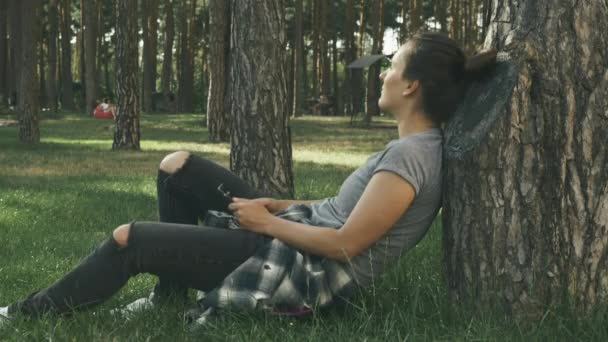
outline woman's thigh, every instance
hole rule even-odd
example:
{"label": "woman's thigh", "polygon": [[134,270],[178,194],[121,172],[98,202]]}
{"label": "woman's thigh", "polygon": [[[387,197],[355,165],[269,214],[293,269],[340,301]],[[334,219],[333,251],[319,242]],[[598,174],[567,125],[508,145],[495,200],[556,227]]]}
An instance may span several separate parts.
{"label": "woman's thigh", "polygon": [[173,274],[190,287],[207,291],[217,286],[232,271],[255,253],[257,249],[269,241],[270,237],[245,230],[236,230],[190,225],[155,222],[134,222],[131,226],[127,248],[132,249],[134,257],[140,271],[158,275]]}

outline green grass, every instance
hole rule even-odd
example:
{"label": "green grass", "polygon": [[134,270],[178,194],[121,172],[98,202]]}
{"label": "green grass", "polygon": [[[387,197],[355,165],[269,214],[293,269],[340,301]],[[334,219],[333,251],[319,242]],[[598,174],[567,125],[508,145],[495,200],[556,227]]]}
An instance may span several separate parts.
{"label": "green grass", "polygon": [[[72,114],[45,117],[41,124],[42,143],[36,146],[17,144],[17,127],[0,127],[0,304],[5,305],[25,296],[34,290],[48,285],[72,267],[118,225],[134,220],[156,220],[155,179],[158,162],[169,152],[180,149],[189,150],[228,166],[229,145],[207,143],[207,130],[200,125],[200,116],[191,114],[169,115],[144,115],[142,119],[142,152],[111,152],[111,132],[102,128],[110,122]],[[91,311],[80,313],[70,319],[49,317],[36,321],[18,320],[0,332],[0,340],[115,341],[182,340],[302,341],[505,340],[608,340],[606,315],[601,312],[584,317],[549,309],[541,320],[534,322],[516,322],[497,310],[476,311],[449,304],[445,282],[442,276],[441,228],[436,222],[422,243],[401,259],[383,279],[344,310],[329,310],[302,320],[278,318],[261,314],[226,313],[220,320],[195,333],[189,332],[180,319],[181,307],[171,305],[145,313],[129,321],[118,320],[108,314],[109,310],[148,294],[154,282],[153,276],[144,275],[134,278],[114,298]],[[357,129],[348,127],[348,118],[303,117],[292,121],[296,197],[303,199],[322,198],[335,195],[344,179],[374,151],[381,150],[388,141],[397,137],[396,129]],[[381,119],[383,125],[393,124],[389,119]],[[0,119],[11,117],[0,113]]]}

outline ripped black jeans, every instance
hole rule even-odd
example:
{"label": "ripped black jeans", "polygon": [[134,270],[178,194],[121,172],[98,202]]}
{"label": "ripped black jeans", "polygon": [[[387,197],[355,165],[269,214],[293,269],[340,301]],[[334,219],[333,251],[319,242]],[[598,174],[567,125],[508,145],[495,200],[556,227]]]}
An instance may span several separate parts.
{"label": "ripped black jeans", "polygon": [[191,154],[185,164],[174,175],[159,170],[157,181],[158,202],[160,222],[132,222],[127,247],[122,247],[110,236],[72,270],[49,287],[32,293],[28,297],[9,306],[9,313],[20,313],[29,316],[38,316],[47,312],[61,314],[90,307],[108,299],[127,283],[129,278],[140,273],[150,273],[158,276],[159,280],[154,290],[157,299],[172,296],[186,298],[188,288],[208,291],[216,287],[230,272],[255,253],[258,248],[270,241],[269,237],[248,231],[222,229],[196,225],[208,210],[227,210],[228,201],[217,189],[220,184],[235,197],[255,198],[264,196],[228,170],[213,162]]}

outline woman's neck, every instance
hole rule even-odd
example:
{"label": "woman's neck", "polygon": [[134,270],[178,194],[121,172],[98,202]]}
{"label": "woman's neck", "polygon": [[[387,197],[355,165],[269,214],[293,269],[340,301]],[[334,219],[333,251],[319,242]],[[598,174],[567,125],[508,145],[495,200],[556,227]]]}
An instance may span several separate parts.
{"label": "woman's neck", "polygon": [[422,113],[413,113],[406,118],[397,118],[397,124],[398,128],[399,138],[402,138],[406,136],[438,127],[434,122],[426,118],[426,116]]}

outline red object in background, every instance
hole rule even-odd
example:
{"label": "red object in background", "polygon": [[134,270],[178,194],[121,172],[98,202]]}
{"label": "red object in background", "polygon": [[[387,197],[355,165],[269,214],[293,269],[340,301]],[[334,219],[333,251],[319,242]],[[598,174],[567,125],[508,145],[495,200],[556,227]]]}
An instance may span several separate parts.
{"label": "red object in background", "polygon": [[109,106],[107,107],[108,112],[104,111],[103,107],[105,107],[101,104],[99,104],[95,109],[93,113],[93,116],[99,118],[104,118],[113,119],[113,115],[112,114],[110,110],[109,112]]}

